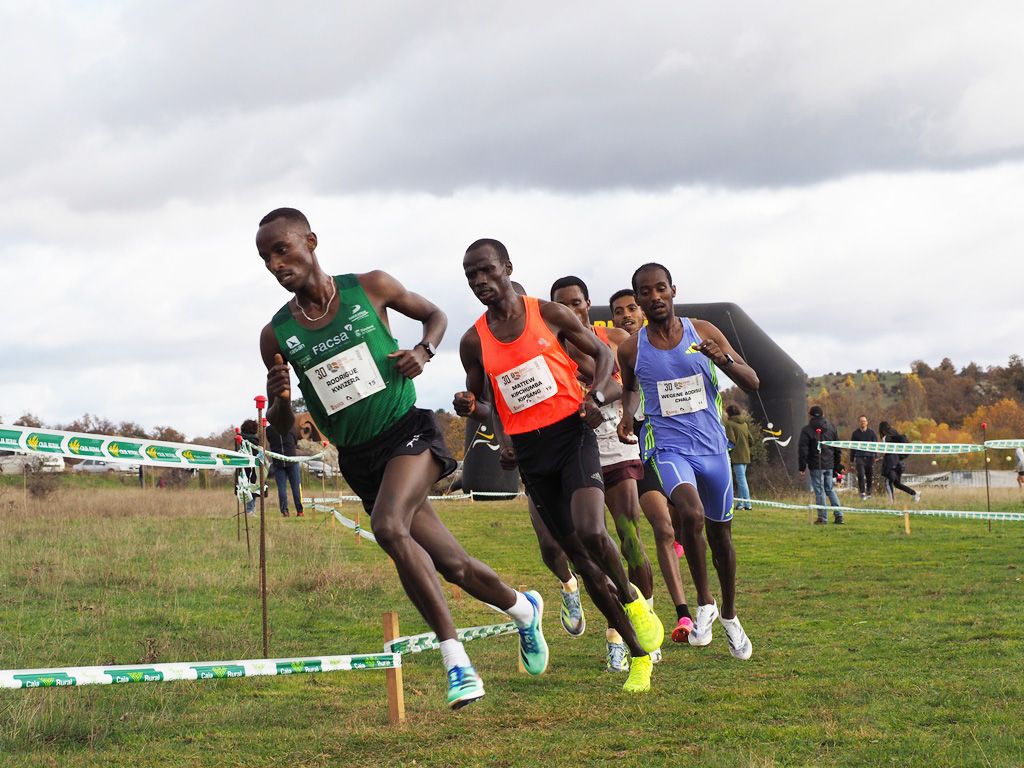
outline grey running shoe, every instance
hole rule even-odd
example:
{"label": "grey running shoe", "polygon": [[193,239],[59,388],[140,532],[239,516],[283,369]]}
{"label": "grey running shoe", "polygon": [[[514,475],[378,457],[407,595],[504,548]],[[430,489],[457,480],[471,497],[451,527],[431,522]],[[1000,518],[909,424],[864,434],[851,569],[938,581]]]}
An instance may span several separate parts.
{"label": "grey running shoe", "polygon": [[613,672],[628,672],[630,667],[627,648],[624,643],[607,642],[607,646],[606,671]]}
{"label": "grey running shoe", "polygon": [[569,592],[562,590],[561,594],[562,602],[560,616],[561,623],[566,632],[573,637],[579,637],[585,632],[586,626],[585,616],[582,608],[579,591]]}

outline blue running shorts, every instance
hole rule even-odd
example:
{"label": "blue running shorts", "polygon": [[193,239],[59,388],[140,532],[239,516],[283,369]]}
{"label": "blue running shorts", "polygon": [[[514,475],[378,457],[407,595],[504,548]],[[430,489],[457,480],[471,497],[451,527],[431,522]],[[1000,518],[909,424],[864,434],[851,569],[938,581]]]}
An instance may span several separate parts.
{"label": "blue running shorts", "polygon": [[650,462],[659,476],[664,492],[671,498],[673,490],[681,484],[687,483],[695,487],[704,508],[704,518],[718,522],[732,521],[734,499],[730,461],[727,453],[697,456],[684,455],[673,451],[659,450],[651,457]]}

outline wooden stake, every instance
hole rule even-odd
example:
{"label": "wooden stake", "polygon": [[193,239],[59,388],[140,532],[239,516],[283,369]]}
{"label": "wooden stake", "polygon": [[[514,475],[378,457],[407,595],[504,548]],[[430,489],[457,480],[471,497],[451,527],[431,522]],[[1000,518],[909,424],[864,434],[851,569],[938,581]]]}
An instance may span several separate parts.
{"label": "wooden stake", "polygon": [[[386,669],[386,680],[388,704],[388,715],[389,723],[393,725],[402,724],[405,720],[405,713],[402,669],[398,668]],[[399,621],[397,612],[391,611],[383,613],[383,628],[385,643],[394,640],[400,636]]]}
{"label": "wooden stake", "polygon": [[355,540],[355,544],[358,545],[361,543],[362,537],[360,534],[361,527],[360,518],[360,513],[357,505],[357,507],[354,514],[354,518],[356,527],[354,530]]}
{"label": "wooden stake", "polygon": [[911,535],[910,517],[908,510],[905,506],[903,512],[904,529],[907,536]]}

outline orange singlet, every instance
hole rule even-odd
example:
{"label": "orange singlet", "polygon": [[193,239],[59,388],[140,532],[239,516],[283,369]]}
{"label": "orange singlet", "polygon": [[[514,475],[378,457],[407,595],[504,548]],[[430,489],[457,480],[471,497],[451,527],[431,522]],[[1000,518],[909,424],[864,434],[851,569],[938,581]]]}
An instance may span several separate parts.
{"label": "orange singlet", "polygon": [[578,411],[583,399],[581,389],[576,379],[577,365],[564,350],[541,316],[538,299],[523,295],[526,312],[525,328],[519,338],[507,343],[497,339],[490,331],[485,313],[474,323],[480,338],[484,369],[490,380],[497,410],[505,431],[511,435],[537,430],[555,423]]}

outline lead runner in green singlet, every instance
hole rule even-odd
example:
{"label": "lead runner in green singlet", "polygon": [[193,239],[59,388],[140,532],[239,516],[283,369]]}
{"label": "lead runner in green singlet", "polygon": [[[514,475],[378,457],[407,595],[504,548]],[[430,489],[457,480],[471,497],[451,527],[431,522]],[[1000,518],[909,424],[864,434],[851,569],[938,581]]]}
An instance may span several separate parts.
{"label": "lead runner in green singlet", "polygon": [[[489,566],[469,556],[436,515],[426,497],[433,483],[455,468],[431,411],[416,408],[413,381],[433,356],[448,323],[442,310],[383,271],[331,276],[320,267],[315,253],[317,239],[304,215],[293,208],[274,209],[261,220],[255,243],[266,268],[293,297],[261,332],[260,349],[267,368],[268,419],[282,434],[293,427],[291,368],[295,370],[304,399],[318,427],[338,449],[340,469],[371,515],[371,526],[377,541],[393,560],[406,593],[439,639],[447,676],[449,706],[456,709],[484,696],[483,684],[460,643],[436,573],[478,599],[506,612],[519,628],[521,658],[528,673],[539,675],[547,668],[548,652],[541,629],[543,602],[538,592],[520,593],[503,583]],[[389,330],[388,309],[423,323],[423,338],[410,349],[401,349]]]}

